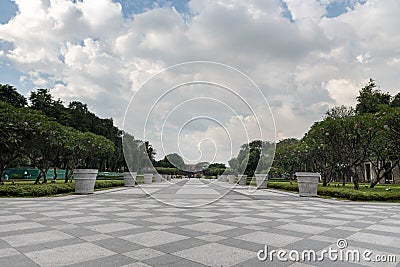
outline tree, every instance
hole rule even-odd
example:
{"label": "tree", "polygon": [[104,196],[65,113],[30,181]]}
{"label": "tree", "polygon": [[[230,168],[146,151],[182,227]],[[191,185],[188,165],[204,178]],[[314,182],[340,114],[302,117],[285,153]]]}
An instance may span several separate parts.
{"label": "tree", "polygon": [[223,174],[225,172],[226,168],[225,164],[221,163],[213,163],[208,165],[207,169],[204,170],[203,173],[208,176],[215,176]]}
{"label": "tree", "polygon": [[273,165],[277,170],[280,176],[284,175],[288,175],[291,180],[295,172],[301,170],[302,163],[302,159],[300,153],[299,140],[295,138],[287,138],[289,139],[284,139],[278,142],[276,146],[276,151],[274,160]]}
{"label": "tree", "polygon": [[16,107],[23,107],[27,105],[27,101],[25,97],[18,93],[16,88],[8,84],[4,85],[0,83],[0,100]]}
{"label": "tree", "polygon": [[0,182],[3,182],[2,177],[4,171],[11,162],[21,155],[25,139],[30,136],[27,133],[26,129],[29,125],[29,121],[25,119],[29,114],[24,110],[16,108],[10,104],[0,101],[0,168]]}
{"label": "tree", "polygon": [[394,107],[400,108],[400,93],[397,93],[393,98],[390,104],[393,108]]}
{"label": "tree", "polygon": [[371,181],[370,187],[372,188],[384,178],[391,173],[394,168],[400,164],[400,155],[398,151],[400,151],[400,108],[392,108],[388,107],[379,113],[378,113],[375,120],[378,131],[376,137],[370,145],[369,161],[373,164],[376,178]]}
{"label": "tree", "polygon": [[355,111],[354,108],[350,107],[347,107],[343,105],[335,107],[334,107],[326,112],[326,114],[325,112],[326,118],[340,119],[344,119],[355,115]]}
{"label": "tree", "polygon": [[357,96],[357,101],[356,110],[357,114],[374,113],[379,112],[381,105],[389,105],[391,98],[390,94],[381,92],[382,91],[376,88],[375,80],[370,79],[367,85],[362,88],[359,93],[359,96]]}
{"label": "tree", "polygon": [[239,173],[243,173],[249,176],[253,176],[256,171],[260,172],[265,171],[272,165],[273,158],[274,156],[275,144],[271,142],[259,140],[255,140],[247,144],[242,145],[237,157],[234,159],[229,160],[230,167]]}
{"label": "tree", "polygon": [[68,125],[69,115],[67,109],[63,106],[63,102],[59,99],[58,100],[54,100],[48,89],[38,89],[35,91],[31,92],[29,99],[31,103],[31,108],[35,110],[42,111],[46,116],[56,119],[60,123],[64,125]]}

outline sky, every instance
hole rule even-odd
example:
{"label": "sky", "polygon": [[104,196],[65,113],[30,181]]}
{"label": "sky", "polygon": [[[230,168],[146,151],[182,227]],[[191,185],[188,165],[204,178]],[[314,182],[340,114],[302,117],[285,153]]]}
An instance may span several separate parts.
{"label": "sky", "polygon": [[[189,163],[200,160],[225,162],[237,153],[239,146],[249,140],[260,138],[275,140],[291,137],[301,138],[315,121],[321,120],[328,109],[338,105],[355,106],[358,91],[373,77],[383,90],[395,95],[399,91],[400,69],[400,34],[398,28],[400,24],[400,1],[396,0],[208,0],[176,1],[96,0],[0,0],[0,83],[13,85],[26,96],[36,88],[49,88],[53,95],[66,103],[77,100],[88,104],[89,109],[102,117],[113,118],[117,126],[128,130],[138,138],[150,139],[158,152],[158,156],[179,151]],[[167,90],[184,83],[171,91]]]}

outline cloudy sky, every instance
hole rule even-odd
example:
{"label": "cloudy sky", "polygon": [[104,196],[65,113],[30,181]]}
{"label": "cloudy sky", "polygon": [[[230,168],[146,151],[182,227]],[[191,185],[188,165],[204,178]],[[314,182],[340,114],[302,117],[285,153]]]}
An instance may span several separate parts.
{"label": "cloudy sky", "polygon": [[[200,80],[227,85],[232,91],[210,84],[191,84],[174,91],[173,97],[161,99],[150,117],[153,121],[145,136],[159,139],[153,141],[158,151],[162,151],[161,145],[169,147],[166,152],[178,152],[176,145],[179,138],[187,159],[194,159],[201,149],[213,151],[215,143],[221,146],[217,161],[227,161],[232,145],[235,154],[240,143],[260,136],[260,128],[269,139],[274,137],[273,123],[276,125],[276,139],[302,136],[316,120],[320,120],[327,109],[336,105],[354,105],[359,90],[370,78],[374,78],[384,91],[394,94],[398,92],[400,83],[400,34],[398,28],[400,24],[400,1],[396,0],[204,0],[180,1],[122,0],[0,0],[0,83],[15,85],[26,97],[34,88],[49,88],[54,96],[66,102],[77,100],[88,103],[90,109],[101,117],[112,117],[120,128],[123,124],[125,111],[130,100],[134,105],[129,106],[126,121],[135,136],[141,137],[143,130],[141,118],[165,91],[181,83]],[[189,61],[211,61],[231,66],[197,64],[187,68],[173,69],[160,76],[155,75],[167,67]],[[269,108],[250,81],[245,79],[246,75],[254,81],[268,101],[275,121],[271,117]],[[165,141],[160,141],[160,125],[164,125]],[[153,75],[157,76],[151,82],[139,90],[140,86]],[[168,115],[173,108],[178,106],[173,114]],[[229,137],[235,140],[228,145]],[[135,92],[137,98],[131,101]],[[202,159],[210,159],[211,154]]]}

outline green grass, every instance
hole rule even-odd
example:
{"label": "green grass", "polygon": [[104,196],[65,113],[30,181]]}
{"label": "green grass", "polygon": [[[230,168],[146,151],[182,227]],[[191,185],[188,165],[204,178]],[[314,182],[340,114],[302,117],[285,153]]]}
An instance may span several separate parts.
{"label": "green grass", "polygon": [[[369,184],[360,184],[359,190],[353,190],[353,183],[347,184],[343,187],[340,183],[330,183],[330,185],[325,187],[319,184],[318,189],[318,195],[322,197],[328,197],[332,198],[345,199],[355,201],[379,201],[400,202],[400,185],[377,185],[373,188],[369,188]],[[296,182],[294,180],[292,185],[290,185],[289,181],[268,181],[268,188],[281,190],[294,192],[298,192],[298,187]],[[385,190],[389,187],[391,191]],[[250,184],[255,185],[255,181]]]}

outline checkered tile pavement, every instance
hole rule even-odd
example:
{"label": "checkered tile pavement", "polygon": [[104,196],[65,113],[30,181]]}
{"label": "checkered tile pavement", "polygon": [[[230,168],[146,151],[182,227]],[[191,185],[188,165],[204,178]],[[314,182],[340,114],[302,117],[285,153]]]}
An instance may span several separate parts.
{"label": "checkered tile pavement", "polygon": [[[224,193],[228,183],[216,181],[210,184],[203,180],[178,181],[172,185],[166,183],[147,185],[147,192],[176,204],[189,204],[200,207],[182,208],[164,204],[141,192],[139,188],[128,188],[104,191],[88,196],[70,196],[51,198],[25,199],[0,199],[0,266],[190,266],[396,266],[400,266],[400,204],[356,203],[330,200],[301,198],[295,195],[269,190],[261,190],[257,197],[244,194],[243,188],[237,188],[219,200],[204,206],[205,201]],[[393,263],[324,261],[320,262],[263,261],[257,260],[257,252],[267,245],[269,249],[296,250],[300,251],[312,249],[318,251],[331,247],[337,249],[336,243],[337,239],[347,239],[348,249],[369,250],[376,255],[396,255],[398,261]]]}

